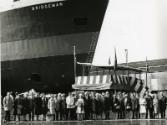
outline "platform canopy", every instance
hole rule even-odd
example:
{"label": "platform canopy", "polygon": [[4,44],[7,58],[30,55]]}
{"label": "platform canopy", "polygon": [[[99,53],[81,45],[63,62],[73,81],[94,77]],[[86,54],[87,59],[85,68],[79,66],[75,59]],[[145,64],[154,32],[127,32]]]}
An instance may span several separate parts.
{"label": "platform canopy", "polygon": [[134,77],[129,77],[122,75],[116,75],[118,76],[112,75],[92,75],[88,76],[77,76],[75,79],[75,84],[72,85],[72,88],[78,90],[109,90],[126,91],[131,91],[140,92],[142,90],[143,86],[143,81]]}

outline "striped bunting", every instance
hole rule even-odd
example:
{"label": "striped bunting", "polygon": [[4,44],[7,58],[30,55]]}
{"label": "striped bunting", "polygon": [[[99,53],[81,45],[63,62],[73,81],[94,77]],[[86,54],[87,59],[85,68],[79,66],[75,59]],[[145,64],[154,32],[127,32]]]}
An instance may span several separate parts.
{"label": "striped bunting", "polygon": [[111,78],[110,77],[112,76],[108,75],[95,75],[97,76],[93,75],[91,76],[80,76],[76,77],[75,81],[76,85],[89,85],[98,84],[96,85],[101,84],[111,83]]}
{"label": "striped bunting", "polygon": [[90,76],[89,78],[90,78],[88,83],[91,85],[93,84],[94,76]]}
{"label": "striped bunting", "polygon": [[115,75],[113,75],[111,76],[111,80],[114,84],[118,83],[118,81]]}
{"label": "striped bunting", "polygon": [[83,85],[86,85],[87,83],[88,77],[87,76],[83,76]]}
{"label": "striped bunting", "polygon": [[141,92],[143,90],[144,86],[143,87],[144,83],[142,79],[141,82],[141,83],[140,87],[139,87],[137,92]]}
{"label": "striped bunting", "polygon": [[128,82],[128,77],[124,76],[123,75],[123,80],[124,84],[126,84],[127,86]]}
{"label": "striped bunting", "polygon": [[[75,84],[71,86],[75,89],[81,89],[83,88],[85,90],[91,90],[89,89],[99,90],[106,89],[104,88],[110,89],[110,88],[112,84],[113,83],[119,86],[116,88],[124,88],[125,86],[125,90],[129,85],[129,87],[131,90],[132,91],[140,92],[143,88],[143,81],[140,79],[138,79],[134,77],[129,77],[129,83],[128,81],[128,77],[123,75],[116,75],[118,76],[112,75],[92,75],[88,76],[79,76],[75,78]],[[107,84],[107,88],[106,86]]]}
{"label": "striped bunting", "polygon": [[117,78],[118,84],[122,84],[120,79],[120,75],[117,75]]}
{"label": "striped bunting", "polygon": [[136,92],[137,92],[141,85],[141,79],[140,81],[138,78],[137,83],[134,89]]}
{"label": "striped bunting", "polygon": [[141,91],[143,88],[143,81],[140,79],[138,79],[137,84],[135,87],[135,91],[137,92],[141,92]]}
{"label": "striped bunting", "polygon": [[96,83],[95,81],[95,84],[100,84],[100,75],[97,75],[95,79]]}
{"label": "striped bunting", "polygon": [[81,82],[81,76],[77,77],[76,78],[76,83],[78,86]]}

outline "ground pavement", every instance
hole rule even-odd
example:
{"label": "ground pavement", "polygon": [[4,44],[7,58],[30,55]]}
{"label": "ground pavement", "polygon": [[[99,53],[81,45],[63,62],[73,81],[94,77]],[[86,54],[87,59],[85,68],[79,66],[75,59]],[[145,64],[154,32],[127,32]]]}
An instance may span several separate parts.
{"label": "ground pavement", "polygon": [[23,121],[17,122],[12,121],[8,123],[2,123],[2,125],[10,125],[14,124],[21,125],[167,125],[167,120],[165,119],[161,120],[163,119],[152,119],[154,120],[142,119],[137,120],[133,119],[135,120],[101,120],[93,121],[95,120],[79,121],[25,121],[27,122]]}

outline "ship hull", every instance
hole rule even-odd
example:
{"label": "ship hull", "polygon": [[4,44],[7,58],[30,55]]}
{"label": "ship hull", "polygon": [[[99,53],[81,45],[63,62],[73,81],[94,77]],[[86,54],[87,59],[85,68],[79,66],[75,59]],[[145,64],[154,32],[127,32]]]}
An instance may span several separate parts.
{"label": "ship hull", "polygon": [[[38,58],[30,59],[15,60],[11,61],[6,61],[1,63],[2,67],[2,77],[1,81],[2,83],[1,90],[2,88],[2,93],[8,91],[14,91],[23,92],[32,89],[32,88],[38,91],[45,92],[54,92],[52,93],[61,92],[66,92],[70,90],[71,90],[71,84],[74,83],[74,79],[73,60],[73,55],[64,55],[62,56],[54,56]],[[87,57],[87,53],[83,54],[79,54],[77,55],[78,59],[82,60]],[[81,75],[80,70],[82,69],[78,66],[77,73]]]}
{"label": "ship hull", "polygon": [[[77,60],[81,62],[87,61],[88,55],[92,41],[97,42],[98,35],[106,8],[107,4],[107,0],[103,1],[99,0],[67,0],[69,1],[56,2],[41,4],[5,11],[0,13],[1,25],[1,66],[2,78],[1,80],[2,94],[4,94],[8,91],[14,91],[23,92],[33,88],[39,91],[48,92],[66,92],[71,90],[71,86],[74,82],[74,75],[73,46],[76,45],[76,52]],[[77,74],[81,75],[81,67],[77,67]]]}

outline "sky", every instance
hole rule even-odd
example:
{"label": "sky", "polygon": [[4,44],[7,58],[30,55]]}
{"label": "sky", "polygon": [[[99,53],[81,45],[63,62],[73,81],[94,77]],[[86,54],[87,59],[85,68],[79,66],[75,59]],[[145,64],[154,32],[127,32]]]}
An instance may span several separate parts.
{"label": "sky", "polygon": [[114,48],[116,49],[117,59],[117,63],[126,63],[126,58],[125,49],[128,49],[128,61],[131,62],[141,61],[145,61],[147,56],[147,60],[167,59],[167,0],[110,0],[105,14],[98,41],[93,61],[93,65],[108,65],[109,59],[110,58],[112,66],[114,62]]}

